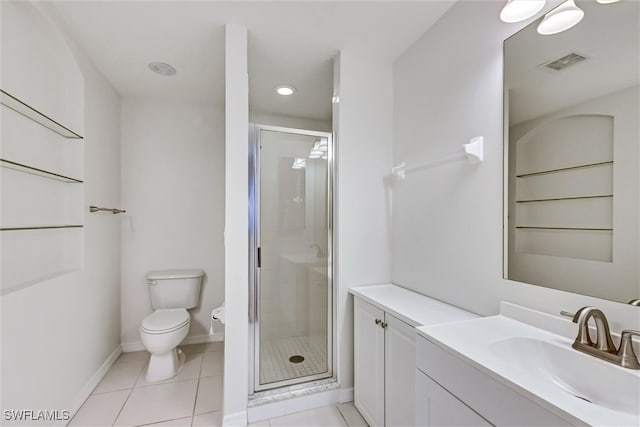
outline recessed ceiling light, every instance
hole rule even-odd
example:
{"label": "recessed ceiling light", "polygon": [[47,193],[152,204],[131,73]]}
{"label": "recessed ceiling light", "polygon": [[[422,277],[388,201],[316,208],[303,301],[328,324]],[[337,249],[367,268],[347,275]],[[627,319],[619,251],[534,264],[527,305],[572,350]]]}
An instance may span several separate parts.
{"label": "recessed ceiling light", "polygon": [[292,86],[288,85],[279,85],[274,88],[274,89],[279,95],[288,96],[293,94],[296,90],[296,88]]}
{"label": "recessed ceiling light", "polygon": [[175,75],[177,71],[176,70],[172,65],[166,63],[160,62],[152,62],[148,64],[148,66],[152,71],[158,74],[165,76],[171,76]]}

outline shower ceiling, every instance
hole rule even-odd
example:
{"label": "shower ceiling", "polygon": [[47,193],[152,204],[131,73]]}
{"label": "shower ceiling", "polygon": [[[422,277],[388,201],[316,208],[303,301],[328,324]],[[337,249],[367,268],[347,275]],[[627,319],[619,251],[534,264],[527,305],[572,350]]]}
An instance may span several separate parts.
{"label": "shower ceiling", "polygon": [[[246,2],[196,1],[52,1],[53,10],[70,35],[84,50],[122,96],[149,100],[209,104],[222,108],[224,104],[224,23],[231,23],[248,28],[249,44],[250,90],[253,107],[260,110],[268,107],[275,113],[321,119],[330,118],[330,107],[316,102],[297,104],[274,101],[273,87],[283,82],[292,84],[301,98],[312,100],[331,91],[332,58],[340,50],[345,49],[391,60],[397,57],[451,7],[454,1],[307,1],[293,2],[271,1]],[[177,68],[179,73],[168,80],[150,73],[146,65],[153,61],[168,62]]]}

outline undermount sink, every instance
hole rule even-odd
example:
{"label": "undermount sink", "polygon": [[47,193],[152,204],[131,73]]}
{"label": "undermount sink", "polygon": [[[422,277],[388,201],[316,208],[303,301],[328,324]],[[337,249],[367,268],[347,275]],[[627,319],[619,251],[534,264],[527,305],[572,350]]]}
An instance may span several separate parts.
{"label": "undermount sink", "polygon": [[578,328],[569,320],[513,304],[502,302],[500,315],[444,324],[417,327],[418,334],[494,379],[559,415],[571,424],[630,426],[640,426],[640,370],[625,368],[573,349],[572,345]]}
{"label": "undermount sink", "polygon": [[570,395],[595,405],[630,414],[638,414],[640,410],[640,381],[634,371],[616,366],[579,352],[564,343],[564,345],[538,339],[522,337],[514,337],[491,343],[489,348],[496,356],[511,366],[519,370],[521,374],[531,376],[533,380],[546,382],[552,384]]}

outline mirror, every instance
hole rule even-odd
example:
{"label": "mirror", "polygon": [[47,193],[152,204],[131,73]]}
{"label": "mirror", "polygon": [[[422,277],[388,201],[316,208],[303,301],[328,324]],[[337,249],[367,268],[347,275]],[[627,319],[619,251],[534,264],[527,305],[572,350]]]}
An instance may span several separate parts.
{"label": "mirror", "polygon": [[640,296],[639,204],[640,186],[639,170],[640,64],[640,1],[624,1],[608,4],[586,1],[575,2],[584,10],[584,19],[573,28],[554,35],[539,35],[536,29],[542,17],[504,42],[505,179],[505,278],[518,281],[625,303]]}

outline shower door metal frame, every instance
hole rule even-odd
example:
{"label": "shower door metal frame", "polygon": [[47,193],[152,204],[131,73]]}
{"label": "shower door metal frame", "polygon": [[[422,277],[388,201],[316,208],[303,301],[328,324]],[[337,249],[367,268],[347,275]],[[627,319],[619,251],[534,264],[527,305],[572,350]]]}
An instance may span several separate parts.
{"label": "shower door metal frame", "polygon": [[[249,394],[284,387],[330,378],[335,378],[334,365],[335,352],[334,309],[334,283],[333,279],[334,255],[333,225],[334,211],[334,150],[332,133],[266,125],[250,124],[249,129],[249,354],[254,356],[249,358]],[[327,296],[327,373],[312,375],[260,385],[260,269],[257,264],[260,241],[260,134],[263,130],[268,131],[327,138],[328,143],[327,162],[327,282],[328,289]]]}

